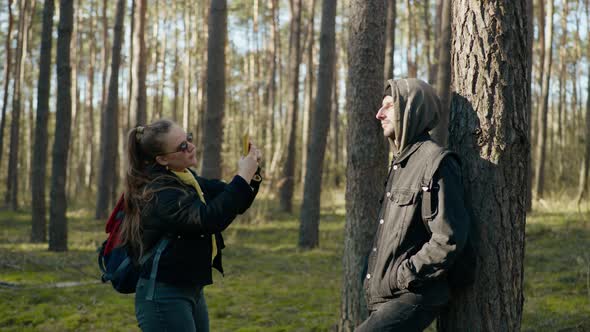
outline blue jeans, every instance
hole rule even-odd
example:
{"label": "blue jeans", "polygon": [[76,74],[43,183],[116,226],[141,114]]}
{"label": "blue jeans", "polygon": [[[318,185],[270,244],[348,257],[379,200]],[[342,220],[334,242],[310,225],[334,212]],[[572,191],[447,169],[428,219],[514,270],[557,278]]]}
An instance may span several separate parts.
{"label": "blue jeans", "polygon": [[166,331],[209,332],[209,321],[207,307],[202,287],[193,287],[183,288],[164,283],[156,282],[152,300],[147,300],[149,280],[143,279],[139,279],[137,286],[135,298],[135,311],[139,326],[142,331]]}

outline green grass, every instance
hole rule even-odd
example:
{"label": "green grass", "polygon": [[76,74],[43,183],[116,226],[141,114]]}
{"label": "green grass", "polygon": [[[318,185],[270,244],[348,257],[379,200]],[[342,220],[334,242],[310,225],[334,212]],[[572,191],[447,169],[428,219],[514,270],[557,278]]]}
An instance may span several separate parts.
{"label": "green grass", "polygon": [[[297,217],[276,212],[273,201],[257,201],[259,207],[237,220],[225,233],[227,247],[224,251],[225,278],[215,271],[214,284],[205,288],[212,331],[328,331],[334,328],[339,316],[344,220],[343,194],[338,194],[324,197],[327,207],[322,210],[320,248],[303,252],[296,247],[299,226]],[[132,296],[118,294],[108,285],[98,283],[95,248],[104,240],[104,222],[92,220],[92,209],[80,209],[69,214],[69,251],[65,253],[47,252],[47,244],[29,244],[30,213],[0,212],[0,303],[0,331],[137,331]],[[571,206],[542,207],[528,218],[525,269],[525,302],[522,329],[526,331],[590,331],[590,289],[587,283],[590,264],[590,222],[584,223],[589,215],[579,213]],[[80,286],[56,288],[55,283],[68,281],[84,283]],[[262,213],[261,206],[268,206],[270,213]]]}

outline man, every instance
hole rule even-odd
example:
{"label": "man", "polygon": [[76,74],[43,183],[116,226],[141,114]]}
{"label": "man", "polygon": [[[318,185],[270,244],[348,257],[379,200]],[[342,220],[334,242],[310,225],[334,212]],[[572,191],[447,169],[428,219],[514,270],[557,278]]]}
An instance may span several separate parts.
{"label": "man", "polygon": [[383,132],[390,142],[394,150],[394,157],[391,164],[378,221],[378,226],[372,250],[369,254],[367,272],[364,281],[364,288],[370,316],[355,331],[421,331],[429,326],[449,300],[450,292],[447,275],[457,256],[466,243],[469,225],[469,218],[464,202],[460,168],[456,156],[433,142],[427,132],[436,126],[440,110],[440,102],[433,88],[425,82],[415,79],[388,80],[381,108],[377,112],[376,118],[381,121]]}

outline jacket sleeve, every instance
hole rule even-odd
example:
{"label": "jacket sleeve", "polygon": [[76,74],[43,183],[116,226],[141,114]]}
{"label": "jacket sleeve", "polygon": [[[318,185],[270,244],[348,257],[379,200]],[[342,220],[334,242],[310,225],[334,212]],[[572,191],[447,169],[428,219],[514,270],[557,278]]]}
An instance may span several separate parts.
{"label": "jacket sleeve", "polygon": [[[219,180],[209,180],[201,177],[197,177],[200,185],[202,186],[205,193],[209,198],[214,199],[221,193],[223,192],[225,187],[227,184]],[[260,169],[259,167],[255,174],[257,173],[259,181],[251,180],[250,185],[251,192],[254,193],[249,198],[248,202],[242,207],[238,213],[241,214],[245,212],[249,208],[253,202],[258,192],[261,181],[262,183],[262,179],[260,176]]]}
{"label": "jacket sleeve", "polygon": [[[223,184],[223,190],[216,195],[213,199],[209,200],[207,204],[203,204],[196,195],[186,195],[180,190],[173,188],[167,189],[160,191],[156,194],[156,199],[154,208],[158,218],[172,232],[178,233],[191,232],[199,232],[211,234],[220,232],[226,229],[240,212],[240,211],[245,210],[252,200],[254,195],[251,188],[245,180],[239,176],[235,176],[231,182],[227,184]],[[217,185],[221,186],[218,182]]]}
{"label": "jacket sleeve", "polygon": [[417,253],[402,262],[397,271],[397,285],[399,289],[405,289],[417,286],[430,279],[438,278],[450,268],[458,254],[463,248],[466,242],[469,229],[469,216],[465,206],[460,167],[455,159],[446,157],[441,163],[434,180],[438,185],[438,195],[432,195],[432,200],[437,199],[437,214],[429,223],[429,227],[432,233],[430,238]]}

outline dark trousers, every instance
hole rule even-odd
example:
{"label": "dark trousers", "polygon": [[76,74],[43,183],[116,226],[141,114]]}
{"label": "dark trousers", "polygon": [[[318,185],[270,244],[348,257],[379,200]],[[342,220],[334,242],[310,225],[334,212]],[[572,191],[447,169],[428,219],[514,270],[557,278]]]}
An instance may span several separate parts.
{"label": "dark trousers", "polygon": [[137,285],[135,300],[135,306],[136,316],[139,326],[143,332],[154,331],[209,332],[209,323],[207,307],[202,287],[191,287],[185,288],[177,287],[164,283],[156,282],[153,294],[153,299],[147,300],[149,280],[144,279],[140,279]]}
{"label": "dark trousers", "polygon": [[404,302],[398,298],[378,305],[375,310],[371,311],[369,317],[355,329],[355,332],[375,332],[398,331],[408,332],[417,331],[422,331],[428,327],[434,320],[445,305],[415,304],[411,304]]}

